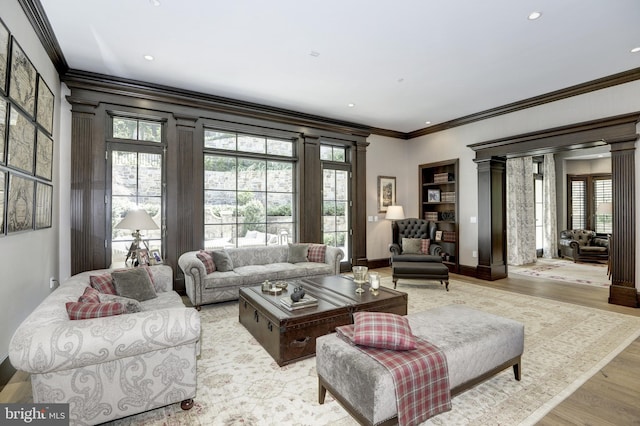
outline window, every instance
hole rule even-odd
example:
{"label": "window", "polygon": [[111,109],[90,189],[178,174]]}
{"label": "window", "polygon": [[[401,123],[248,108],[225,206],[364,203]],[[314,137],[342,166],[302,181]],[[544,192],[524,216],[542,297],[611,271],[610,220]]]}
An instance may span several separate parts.
{"label": "window", "polygon": [[535,224],[536,246],[537,257],[542,257],[544,249],[544,239],[543,235],[544,225],[544,184],[543,167],[543,157],[537,157],[533,159],[534,196],[535,210]]}
{"label": "window", "polygon": [[612,216],[609,208],[605,208],[607,202],[609,206],[612,200],[612,183],[610,175],[569,175],[568,178],[568,229],[587,229],[596,231],[598,233],[612,233]]}
{"label": "window", "polygon": [[295,216],[295,167],[294,146],[293,141],[262,136],[212,130],[206,129],[204,137],[205,154],[204,159],[204,247],[208,249],[231,247],[259,246],[285,243],[295,240],[296,225]]}
{"label": "window", "polygon": [[123,264],[133,241],[132,230],[114,228],[126,215],[131,209],[143,209],[149,214],[158,226],[157,230],[141,230],[143,242],[152,250],[158,250],[162,253],[162,242],[164,218],[163,210],[165,193],[164,188],[164,153],[163,146],[155,146],[146,142],[162,142],[162,123],[121,117],[113,117],[112,137],[108,139],[108,170],[110,174],[111,190],[110,204],[111,208],[111,264]]}
{"label": "window", "polygon": [[344,254],[343,261],[348,262],[351,257],[350,248],[350,207],[351,203],[350,192],[350,164],[347,164],[347,148],[329,145],[321,145],[320,150],[323,172],[323,204],[322,219],[323,242],[329,246],[340,248]]}

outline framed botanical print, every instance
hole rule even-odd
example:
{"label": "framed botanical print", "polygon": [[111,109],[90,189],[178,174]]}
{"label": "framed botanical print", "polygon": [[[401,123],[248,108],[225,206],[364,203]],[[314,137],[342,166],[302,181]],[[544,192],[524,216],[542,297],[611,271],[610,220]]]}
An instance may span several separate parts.
{"label": "framed botanical print", "polygon": [[378,176],[378,213],[386,213],[388,206],[396,204],[396,177]]}
{"label": "framed botanical print", "polygon": [[37,229],[48,228],[52,226],[52,200],[53,190],[52,186],[43,183],[37,182],[36,187],[35,221],[35,228]]}
{"label": "framed botanical print", "polygon": [[9,176],[9,183],[7,207],[7,229],[9,233],[29,230],[33,229],[34,195],[34,190],[35,182],[30,179],[10,173]]}
{"label": "framed botanical print", "polygon": [[38,77],[38,88],[36,120],[50,135],[53,131],[54,101],[54,96],[40,74]]}
{"label": "framed botanical print", "polygon": [[6,93],[7,83],[7,69],[9,46],[10,35],[8,30],[2,21],[0,19],[0,92]]}
{"label": "framed botanical print", "polygon": [[36,83],[37,73],[35,68],[17,42],[13,37],[12,44],[9,89],[9,96],[32,117],[34,116],[36,91]]}
{"label": "framed botanical print", "polygon": [[48,180],[52,180],[53,146],[53,140],[40,130],[37,131],[36,150],[36,156],[35,175]]}
{"label": "framed botanical print", "polygon": [[11,105],[9,125],[8,152],[7,164],[12,167],[33,174],[34,170],[35,126],[31,121],[15,108],[15,106]]}

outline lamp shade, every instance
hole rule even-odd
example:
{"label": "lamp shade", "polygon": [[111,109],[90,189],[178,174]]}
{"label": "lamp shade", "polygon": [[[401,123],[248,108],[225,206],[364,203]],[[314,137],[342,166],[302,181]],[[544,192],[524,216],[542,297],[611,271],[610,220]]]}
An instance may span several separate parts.
{"label": "lamp shade", "polygon": [[130,210],[126,215],[124,219],[114,227],[118,229],[137,230],[152,230],[159,229],[158,225],[154,221],[145,210],[141,209],[135,210]]}
{"label": "lamp shade", "polygon": [[605,202],[598,204],[596,213],[599,215],[611,215],[612,213],[612,203],[610,202]]}
{"label": "lamp shade", "polygon": [[388,206],[386,214],[386,219],[391,220],[397,220],[404,219],[405,217],[403,209],[403,207],[399,205],[390,205],[392,206]]}

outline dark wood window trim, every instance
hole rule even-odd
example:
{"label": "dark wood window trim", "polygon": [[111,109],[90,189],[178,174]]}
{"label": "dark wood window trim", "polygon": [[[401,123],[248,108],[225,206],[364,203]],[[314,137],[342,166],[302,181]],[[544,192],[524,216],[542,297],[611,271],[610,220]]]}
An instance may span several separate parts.
{"label": "dark wood window trim", "polygon": [[[203,183],[204,128],[232,128],[237,131],[259,130],[275,137],[286,135],[296,141],[299,226],[298,237],[300,241],[321,241],[321,189],[316,184],[321,181],[319,141],[329,140],[334,144],[344,146],[349,154],[353,173],[352,188],[363,188],[366,184],[366,138],[369,134],[361,128],[322,121],[314,122],[309,118],[303,121],[280,117],[275,113],[254,113],[234,105],[225,105],[197,94],[187,98],[182,91],[179,95],[168,89],[137,82],[133,84],[109,77],[83,76],[76,75],[66,82],[72,93],[67,98],[72,106],[72,204],[71,208],[72,238],[71,249],[72,273],[109,267],[109,257],[104,242],[109,239],[104,201],[110,186],[106,179],[105,151],[111,122],[110,115],[115,113],[142,118],[161,119],[166,127],[166,166],[167,170],[165,260],[175,270],[177,291],[183,290],[182,276],[177,265],[177,259],[184,251],[200,249],[203,239]],[[352,219],[354,258],[366,258],[366,191],[353,191],[354,208]]]}

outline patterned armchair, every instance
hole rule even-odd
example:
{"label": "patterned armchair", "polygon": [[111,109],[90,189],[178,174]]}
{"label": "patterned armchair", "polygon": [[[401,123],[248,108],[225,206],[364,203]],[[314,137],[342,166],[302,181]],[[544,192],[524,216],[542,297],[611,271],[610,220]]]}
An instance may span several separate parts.
{"label": "patterned armchair", "polygon": [[597,234],[595,231],[578,229],[572,230],[563,230],[560,235],[560,239],[559,244],[561,257],[572,258],[574,262],[581,261],[595,261],[600,260],[607,261],[609,257],[609,237],[605,234]]}

